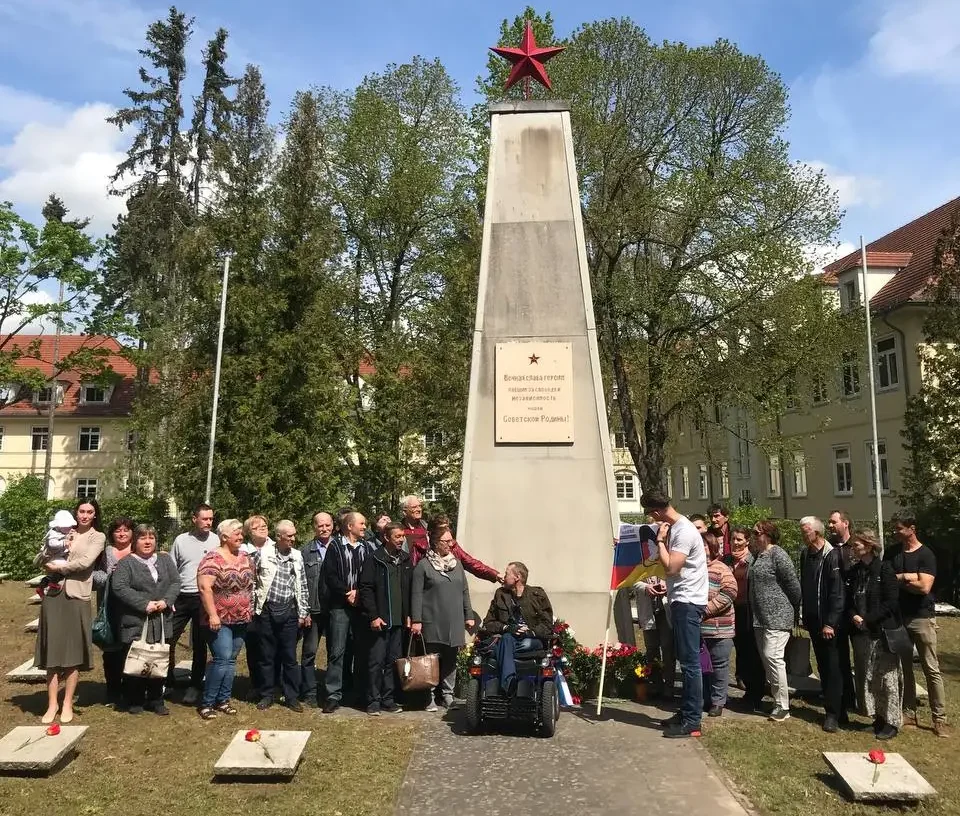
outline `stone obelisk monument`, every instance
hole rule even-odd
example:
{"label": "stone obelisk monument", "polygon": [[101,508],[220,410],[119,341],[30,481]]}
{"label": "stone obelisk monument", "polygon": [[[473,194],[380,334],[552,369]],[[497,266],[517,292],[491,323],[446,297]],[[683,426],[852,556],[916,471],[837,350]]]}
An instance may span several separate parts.
{"label": "stone obelisk monument", "polygon": [[[523,101],[492,104],[489,167],[457,535],[467,550],[502,570],[510,560],[522,561],[530,570],[530,583],[545,587],[553,603],[555,616],[567,619],[581,642],[592,645],[602,641],[608,605],[613,540],[618,523],[608,425],[605,412],[568,105],[560,101]],[[489,583],[470,579],[474,608],[483,616],[495,587]]]}

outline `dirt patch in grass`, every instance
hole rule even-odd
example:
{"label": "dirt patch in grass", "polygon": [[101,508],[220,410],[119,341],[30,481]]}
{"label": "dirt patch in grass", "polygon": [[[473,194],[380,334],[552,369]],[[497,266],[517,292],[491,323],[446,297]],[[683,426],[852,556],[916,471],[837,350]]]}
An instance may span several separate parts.
{"label": "dirt patch in grass", "polygon": [[[259,713],[253,705],[237,702],[239,716],[202,722],[193,709],[172,702],[170,717],[120,715],[103,706],[102,674],[99,667],[81,678],[79,724],[90,726],[76,758],[53,778],[0,777],[0,814],[42,813],[46,816],[98,816],[105,813],[138,816],[258,813],[351,816],[392,813],[401,781],[419,732],[419,724],[400,715],[371,721],[361,716],[324,716],[314,709],[299,715],[277,706]],[[43,686],[6,682],[5,674],[33,655],[34,635],[23,633],[23,625],[39,615],[39,607],[25,604],[30,591],[17,581],[0,584],[0,736],[18,725],[35,725],[46,706]],[[300,768],[292,781],[284,783],[214,783],[212,766],[237,729],[253,728],[313,731]],[[240,673],[247,673],[241,657]]]}
{"label": "dirt patch in grass", "polygon": [[[960,734],[944,739],[936,738],[930,728],[930,711],[925,706],[920,709],[921,730],[905,731],[886,745],[875,741],[867,718],[854,718],[865,730],[825,734],[821,729],[823,711],[816,701],[792,700],[792,720],[779,724],[755,717],[710,721],[704,733],[704,742],[713,757],[738,787],[762,813],[786,816],[810,816],[813,812],[825,816],[860,816],[864,814],[891,813],[895,810],[848,802],[837,786],[837,781],[821,756],[823,750],[866,752],[875,747],[902,754],[939,792],[938,800],[910,812],[941,816],[960,814],[960,764],[957,760]],[[960,618],[939,620],[938,648],[946,689],[949,722],[955,726],[960,718]],[[918,682],[923,683],[922,673],[916,668]]]}

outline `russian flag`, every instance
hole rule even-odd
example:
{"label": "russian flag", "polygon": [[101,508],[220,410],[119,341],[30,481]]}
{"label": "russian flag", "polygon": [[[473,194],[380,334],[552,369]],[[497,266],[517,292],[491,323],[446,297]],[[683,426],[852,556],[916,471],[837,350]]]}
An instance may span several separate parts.
{"label": "russian flag", "polygon": [[618,541],[615,547],[610,590],[617,590],[629,587],[651,575],[664,576],[664,570],[660,562],[656,540],[658,525],[646,524],[639,525],[621,524]]}

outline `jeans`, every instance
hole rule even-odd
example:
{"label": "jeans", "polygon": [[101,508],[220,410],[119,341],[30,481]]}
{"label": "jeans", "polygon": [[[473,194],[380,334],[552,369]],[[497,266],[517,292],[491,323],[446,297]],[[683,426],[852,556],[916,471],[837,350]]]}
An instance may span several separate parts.
{"label": "jeans", "polygon": [[207,640],[213,658],[208,667],[201,699],[201,708],[208,708],[228,702],[231,696],[236,666],[236,659],[243,645],[247,624],[222,624],[219,630],[205,629]]}
{"label": "jeans", "polygon": [[[354,676],[354,664],[359,665],[359,659],[355,661],[357,640],[364,621],[355,607],[330,609],[327,630],[327,652],[328,662],[325,683],[327,702],[339,704],[342,700],[345,690],[350,690],[360,678]],[[362,690],[362,684],[355,687]]]}
{"label": "jeans", "polygon": [[311,626],[303,631],[301,659],[301,678],[300,699],[305,701],[309,700],[317,701],[318,695],[318,682],[316,666],[316,655],[319,648],[320,638],[325,634],[327,626],[327,614],[319,612],[311,612]]}
{"label": "jeans", "polygon": [[735,617],[735,633],[734,644],[736,651],[736,664],[738,676],[742,679],[745,689],[744,700],[753,708],[759,707],[764,697],[766,680],[764,670],[759,651],[749,607],[744,603],[736,608]]}
{"label": "jeans", "polygon": [[171,619],[173,629],[170,644],[170,656],[167,683],[171,688],[174,684],[175,653],[177,642],[183,634],[188,623],[191,625],[192,663],[190,681],[190,686],[200,691],[204,684],[204,672],[206,661],[206,650],[207,640],[205,627],[201,627],[200,616],[202,606],[199,593],[181,593],[177,597]]}
{"label": "jeans", "polygon": [[368,709],[375,710],[382,708],[390,708],[396,703],[395,696],[396,683],[395,676],[395,661],[402,657],[403,630],[402,626],[394,626],[371,633],[369,644],[368,661]]}
{"label": "jeans", "polygon": [[514,690],[514,684],[516,680],[516,671],[515,656],[517,651],[537,650],[543,648],[539,639],[528,637],[517,639],[513,634],[505,633],[499,639],[495,648],[498,663],[500,688],[502,694],[512,694]]}
{"label": "jeans", "polygon": [[263,685],[260,690],[261,700],[273,700],[276,692],[275,678],[279,667],[282,673],[282,689],[285,700],[288,705],[299,699],[300,683],[300,667],[297,659],[296,648],[300,630],[297,608],[293,605],[278,609],[267,604],[257,617],[261,652],[260,674]]}
{"label": "jeans", "polygon": [[767,680],[771,687],[771,692],[776,706],[784,710],[789,710],[789,695],[785,656],[785,650],[790,637],[790,631],[755,628],[755,635],[758,649]]}
{"label": "jeans", "polygon": [[732,638],[705,638],[704,642],[710,655],[713,668],[712,672],[704,678],[704,682],[709,686],[709,701],[711,707],[724,707],[727,703],[727,699],[730,669],[730,661],[734,643]]}
{"label": "jeans", "polygon": [[840,668],[840,641],[837,637],[826,639],[816,627],[808,627],[809,633],[817,663],[824,700],[825,714],[839,719],[844,712],[843,703],[843,679]]}
{"label": "jeans", "polygon": [[671,603],[671,618],[673,627],[676,655],[681,667],[682,687],[680,710],[682,725],[690,729],[699,729],[702,717],[703,699],[703,681],[699,653],[701,624],[705,610],[705,606],[676,601]]}
{"label": "jeans", "polygon": [[661,606],[655,613],[655,628],[643,631],[644,646],[648,663],[658,660],[661,664],[662,673],[656,688],[656,692],[669,698],[674,696],[675,688],[676,660],[672,627],[665,609]]}
{"label": "jeans", "polygon": [[[946,718],[944,687],[937,652],[937,636],[934,618],[919,618],[903,622],[918,652],[922,669],[926,682],[933,722],[945,722]],[[902,662],[904,681],[903,710],[913,716],[916,711],[916,684],[912,660],[906,657]]]}
{"label": "jeans", "polygon": [[448,706],[453,703],[456,679],[456,660],[459,647],[435,643],[426,643],[426,653],[438,653],[439,659],[440,685],[431,690],[434,700]]}

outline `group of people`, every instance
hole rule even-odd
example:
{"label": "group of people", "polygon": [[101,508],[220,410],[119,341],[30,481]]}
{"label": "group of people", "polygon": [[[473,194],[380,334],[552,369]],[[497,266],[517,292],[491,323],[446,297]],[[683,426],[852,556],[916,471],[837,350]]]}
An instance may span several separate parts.
{"label": "group of people", "polygon": [[[111,627],[113,644],[102,651],[108,705],[133,713],[170,714],[165,701],[175,683],[176,647],[190,626],[192,659],[188,683],[181,700],[206,720],[238,713],[231,702],[238,654],[246,646],[251,700],[263,711],[279,701],[298,713],[311,706],[332,714],[345,702],[364,706],[370,715],[401,711],[394,663],[412,648],[439,656],[440,681],[425,699],[411,701],[431,712],[453,705],[457,651],[465,645],[465,632],[479,625],[471,604],[465,571],[504,587],[515,598],[522,596],[528,572],[522,563],[512,564],[502,573],[466,553],[454,538],[450,521],[441,515],[427,525],[419,498],[407,496],[399,523],[381,513],[371,531],[364,516],[350,508],[314,514],[312,540],[298,547],[296,525],[287,519],[277,522],[271,539],[267,519],[257,514],[244,521],[225,519],[213,531],[214,509],[203,503],[193,508],[191,529],[177,536],[167,553],[159,550],[156,530],[127,518],[116,518],[103,533],[97,501],[81,500],[71,517],[56,518],[40,559],[50,579],[44,584],[35,665],[47,670],[48,707],[42,721],[70,722],[78,672],[92,669],[91,600],[94,589]],[[169,667],[166,678],[135,676],[123,671],[132,643],[169,643]],[[315,662],[321,638],[326,638],[327,668],[321,685]]]}
{"label": "group of people", "polygon": [[[679,712],[664,724],[667,737],[699,736],[703,712],[718,718],[726,707],[732,653],[736,654],[736,682],[744,691],[744,705],[781,723],[790,717],[787,654],[794,633],[804,629],[815,656],[824,699],[823,731],[832,733],[849,724],[851,711],[872,718],[877,739],[894,738],[902,727],[918,727],[913,651],[917,650],[928,691],[934,734],[948,737],[943,683],[938,662],[933,585],[936,574],[936,555],[917,539],[916,520],[904,514],[893,519],[893,532],[899,546],[885,553],[882,540],[873,529],[852,530],[849,514],[834,510],[826,525],[813,515],[799,521],[803,540],[799,569],[780,544],[779,528],[770,520],[760,521],[751,528],[731,526],[728,508],[713,504],[706,515],[682,516],[661,493],[647,493],[640,500],[656,527],[659,557],[667,578],[646,578],[637,588],[638,611],[648,659],[663,666],[660,693],[672,698],[676,663],[681,664],[682,686]],[[761,706],[768,688],[774,704],[769,712]]]}

